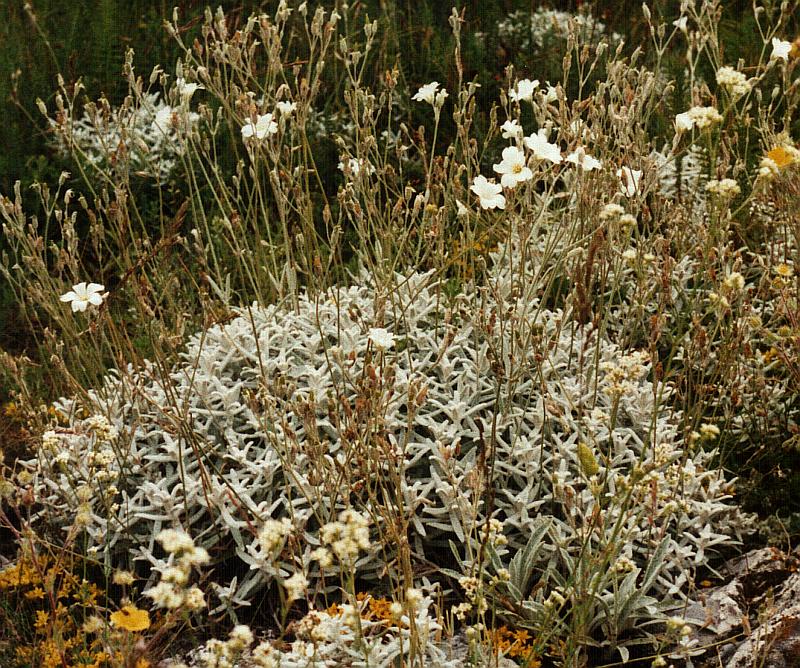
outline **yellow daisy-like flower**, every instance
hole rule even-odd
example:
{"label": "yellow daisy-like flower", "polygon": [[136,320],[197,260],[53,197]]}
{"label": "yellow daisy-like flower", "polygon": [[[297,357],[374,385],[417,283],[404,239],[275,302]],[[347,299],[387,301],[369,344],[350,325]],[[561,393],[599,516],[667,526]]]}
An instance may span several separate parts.
{"label": "yellow daisy-like flower", "polygon": [[35,629],[40,632],[46,627],[49,621],[49,614],[45,611],[36,611],[36,620],[34,624]]}
{"label": "yellow daisy-like flower", "polygon": [[25,598],[29,600],[39,599],[43,599],[45,594],[41,588],[37,586],[31,590],[25,593]]}
{"label": "yellow daisy-like flower", "polygon": [[130,632],[136,632],[146,630],[150,625],[149,613],[145,610],[138,609],[135,605],[130,604],[125,606],[110,616],[110,620],[113,626],[123,629]]}
{"label": "yellow daisy-like flower", "polygon": [[794,158],[791,153],[781,146],[777,146],[769,151],[766,155],[770,159],[780,168],[782,169],[790,165],[794,162]]}

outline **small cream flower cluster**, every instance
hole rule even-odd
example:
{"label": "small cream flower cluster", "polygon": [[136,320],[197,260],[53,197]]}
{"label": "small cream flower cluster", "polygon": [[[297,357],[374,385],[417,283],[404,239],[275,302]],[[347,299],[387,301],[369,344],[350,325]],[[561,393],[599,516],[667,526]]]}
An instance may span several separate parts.
{"label": "small cream flower cluster", "polygon": [[507,545],[508,541],[503,532],[503,523],[499,520],[493,518],[488,521],[485,529],[481,529],[481,538],[488,538],[488,542],[494,547],[501,547]]}
{"label": "small cream flower cluster", "polygon": [[714,309],[721,313],[727,311],[730,307],[730,302],[729,298],[735,298],[741,293],[745,285],[744,277],[738,272],[735,271],[728,274],[723,281],[719,292],[709,292],[709,299],[710,303]]}
{"label": "small cream flower cluster", "polygon": [[257,535],[257,540],[265,557],[272,559],[276,558],[283,548],[286,538],[292,533],[292,523],[287,517],[280,520],[270,519],[266,521],[260,530]]}
{"label": "small cream flower cluster", "polygon": [[253,633],[247,625],[237,625],[232,630],[227,641],[223,641],[216,639],[209,640],[198,654],[199,665],[203,668],[233,668],[238,665],[238,661],[254,642]]}
{"label": "small cream flower cluster", "polygon": [[600,221],[606,223],[616,223],[622,231],[626,231],[635,227],[637,223],[636,217],[631,214],[625,212],[625,209],[621,205],[614,203],[608,203],[600,210],[599,217]]}
{"label": "small cream flower cluster", "polygon": [[456,618],[461,621],[465,620],[467,614],[473,611],[479,615],[484,613],[489,609],[483,593],[483,588],[481,580],[473,576],[464,576],[459,579],[459,583],[464,590],[467,600],[453,607],[452,611]]}
{"label": "small cream flower cluster", "polygon": [[688,131],[695,128],[702,130],[710,127],[715,124],[722,122],[723,118],[715,107],[701,106],[695,106],[687,111],[677,115],[675,121],[678,132]]}
{"label": "small cream flower cluster", "polygon": [[705,187],[705,191],[724,200],[729,200],[734,198],[740,194],[741,190],[737,182],[734,179],[727,178],[720,180],[712,180],[707,183]]}
{"label": "small cream flower cluster", "polygon": [[543,602],[544,608],[551,611],[561,609],[566,603],[566,598],[561,592],[560,588],[557,587],[550,592],[548,596]]}
{"label": "small cream flower cluster", "polygon": [[718,84],[725,87],[730,93],[733,98],[738,98],[748,93],[751,89],[751,85],[746,76],[734,68],[729,66],[723,66],[717,71],[716,78]]}
{"label": "small cream flower cluster", "polygon": [[604,384],[604,390],[610,397],[619,397],[629,392],[633,392],[638,381],[646,372],[645,365],[648,359],[647,354],[641,351],[635,351],[627,355],[622,356],[618,362],[601,362],[599,369],[605,373]]}
{"label": "small cream flower cluster", "polygon": [[615,561],[612,567],[615,573],[622,574],[626,574],[638,569],[635,563],[627,555],[620,555]]}
{"label": "small cream flower cluster", "polygon": [[715,425],[709,423],[705,423],[700,426],[699,431],[693,431],[689,436],[689,441],[692,445],[699,441],[704,440],[710,442],[716,440],[720,435],[720,429]]}
{"label": "small cream flower cluster", "polygon": [[98,441],[110,441],[114,439],[118,436],[118,430],[102,415],[92,415],[84,421],[84,426],[95,435]]}
{"label": "small cream flower cluster", "polygon": [[369,529],[369,519],[350,508],[339,513],[338,521],[330,522],[322,527],[320,533],[321,541],[330,546],[333,552],[340,561],[345,564],[353,564],[357,558],[360,550],[369,550],[370,546]]}
{"label": "small cream flower cluster", "polygon": [[164,568],[161,574],[161,581],[143,594],[153,599],[155,605],[170,609],[185,608],[189,610],[197,610],[206,606],[202,591],[196,586],[187,587],[192,567],[209,563],[209,554],[204,548],[195,546],[193,539],[183,531],[171,529],[164,529],[155,538],[171,556],[171,564]]}
{"label": "small cream flower cluster", "polygon": [[302,572],[296,572],[282,582],[286,590],[288,603],[299,599],[304,598],[306,590],[308,589],[309,582]]}

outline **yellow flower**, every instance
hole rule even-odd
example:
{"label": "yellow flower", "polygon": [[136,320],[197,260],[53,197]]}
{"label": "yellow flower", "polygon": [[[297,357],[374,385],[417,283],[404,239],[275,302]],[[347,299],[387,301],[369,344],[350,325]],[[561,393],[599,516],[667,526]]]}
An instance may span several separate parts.
{"label": "yellow flower", "polygon": [[767,153],[767,157],[773,161],[778,167],[782,169],[790,165],[795,161],[791,153],[781,146],[777,146]]}
{"label": "yellow flower", "polygon": [[25,598],[31,600],[36,599],[40,599],[44,598],[44,592],[41,588],[37,586],[28,592],[25,593]]}
{"label": "yellow flower", "polygon": [[150,625],[149,615],[147,611],[138,609],[135,605],[130,604],[125,606],[110,616],[110,620],[113,626],[123,629],[130,632],[136,632],[146,630]]}
{"label": "yellow flower", "polygon": [[38,631],[42,631],[48,624],[49,616],[46,611],[36,611],[36,620],[34,626]]}

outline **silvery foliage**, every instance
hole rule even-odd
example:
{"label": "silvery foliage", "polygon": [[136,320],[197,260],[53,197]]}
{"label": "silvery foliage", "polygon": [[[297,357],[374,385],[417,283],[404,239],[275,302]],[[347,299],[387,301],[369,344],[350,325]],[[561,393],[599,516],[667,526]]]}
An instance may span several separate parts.
{"label": "silvery foliage", "polygon": [[685,151],[674,151],[668,146],[659,151],[653,151],[649,157],[654,161],[660,194],[667,199],[690,205],[696,212],[705,212],[707,172],[708,158],[704,149],[694,144]]}
{"label": "silvery foliage", "polygon": [[[563,312],[544,309],[530,293],[533,280],[504,263],[485,289],[470,289],[448,301],[431,274],[398,275],[393,293],[382,293],[366,277],[351,287],[334,289],[316,298],[300,293],[295,305],[254,306],[190,339],[181,362],[163,379],[152,369],[111,378],[101,390],[88,393],[90,405],[65,398],[57,408],[71,418],[56,459],[46,453],[27,464],[36,474],[36,497],[42,504],[41,518],[66,528],[80,506],[90,505],[92,519],[85,527],[87,546],[115,567],[127,552],[159,569],[165,565],[153,543],[161,528],[180,525],[216,558],[235,558],[248,567],[226,582],[218,568],[217,594],[224,605],[247,604],[262,585],[302,568],[312,579],[320,574],[309,552],[320,544],[319,529],[350,503],[370,505],[374,530],[385,529],[378,504],[387,500],[381,489],[395,489],[409,520],[409,538],[416,559],[450,564],[448,544],[473,541],[489,515],[502,521],[508,545],[497,554],[504,561],[522,547],[543,518],[552,518],[547,538],[535,556],[535,568],[566,574],[579,557],[613,549],[643,568],[663,536],[667,547],[653,587],[671,601],[716,548],[734,543],[750,522],[730,502],[724,474],[710,467],[711,454],[683,449],[676,416],[657,408],[663,390],[647,380],[651,365],[641,353],[626,353],[591,328],[575,326]],[[105,414],[119,431],[101,479],[119,477],[112,499],[96,475],[93,453],[105,448],[77,416],[79,409]],[[261,521],[280,516],[292,517],[295,550],[284,549],[277,562],[263,553],[256,536]],[[365,579],[381,577],[392,547],[376,539],[372,550],[360,556],[355,569]],[[380,352],[368,341],[371,327],[384,327],[395,335],[395,348]],[[99,488],[91,499],[77,498],[75,489],[87,485]]]}
{"label": "silvery foliage", "polygon": [[112,166],[117,170],[124,169],[132,174],[154,178],[163,183],[168,179],[185,149],[185,135],[198,124],[199,116],[182,105],[173,107],[166,103],[158,92],[143,94],[141,100],[134,102],[130,97],[121,107],[113,107],[104,100],[88,105],[83,115],[76,119],[68,119],[62,128],[52,121],[59,150],[65,153],[73,153],[96,168],[105,170]]}
{"label": "silvery foliage", "polygon": [[[509,14],[497,24],[498,34],[502,40],[513,41],[521,50],[541,49],[552,39],[566,40],[570,31],[570,23],[574,25],[581,43],[598,42],[605,34],[606,28],[605,24],[586,13],[571,13],[538,7],[533,13],[518,10]],[[618,33],[611,33],[610,38],[612,43],[616,45],[622,38]]]}

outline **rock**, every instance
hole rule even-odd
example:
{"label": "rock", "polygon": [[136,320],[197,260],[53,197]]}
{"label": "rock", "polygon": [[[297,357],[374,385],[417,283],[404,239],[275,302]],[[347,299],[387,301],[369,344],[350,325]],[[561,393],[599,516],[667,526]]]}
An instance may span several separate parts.
{"label": "rock", "polygon": [[743,594],[751,603],[759,604],[762,596],[771,588],[780,585],[797,569],[797,559],[773,547],[768,547],[749,552],[741,557],[728,562],[722,571],[741,583]]}
{"label": "rock", "polygon": [[688,607],[684,616],[687,621],[696,625],[703,631],[703,635],[710,633],[717,636],[726,636],[741,627],[746,616],[746,605],[741,582],[735,579],[725,585],[708,590],[700,596],[700,603],[694,603]]}
{"label": "rock", "polygon": [[[753,630],[750,636],[740,644],[731,658],[724,664],[726,668],[751,668],[756,665],[765,668],[800,668],[800,599],[795,599],[796,603],[782,608],[778,606],[767,610],[769,617],[765,622]],[[800,576],[795,575],[791,577],[795,581],[793,588],[800,592]]]}
{"label": "rock", "polygon": [[727,563],[721,570],[729,579],[725,584],[703,592],[698,602],[688,606],[683,617],[695,628],[692,635],[674,648],[673,658],[685,657],[688,665],[731,668],[800,668],[800,562],[796,555],[787,554],[775,548],[762,548],[748,553]]}

